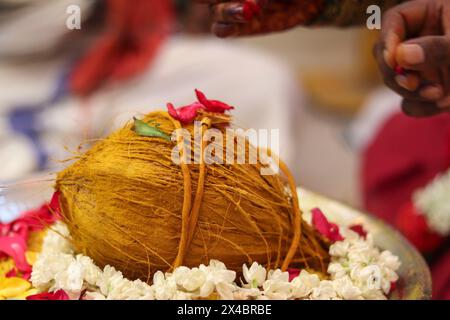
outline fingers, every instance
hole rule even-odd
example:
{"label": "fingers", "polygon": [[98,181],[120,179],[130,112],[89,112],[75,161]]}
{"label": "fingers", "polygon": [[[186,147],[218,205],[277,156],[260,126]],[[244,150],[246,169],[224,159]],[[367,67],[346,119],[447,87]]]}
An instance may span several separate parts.
{"label": "fingers", "polygon": [[215,4],[230,1],[228,0],[193,0],[194,2],[208,4],[213,5]]}
{"label": "fingers", "polygon": [[243,25],[252,23],[253,18],[259,15],[262,9],[266,4],[268,0],[245,0],[247,1],[236,2],[238,1],[232,2],[218,3],[212,7],[213,24],[211,30],[217,36],[222,38],[253,33],[257,33],[257,30],[250,31],[251,27]]}
{"label": "fingers", "polygon": [[419,95],[423,98],[427,100],[434,101],[439,101],[444,96],[444,92],[442,88],[439,84],[430,84],[421,89]]}
{"label": "fingers", "polygon": [[220,38],[224,38],[234,36],[238,34],[239,32],[239,27],[235,24],[226,23],[214,22],[211,28],[211,32]]}
{"label": "fingers", "polygon": [[212,9],[212,13],[213,21],[224,24],[243,23],[248,22],[252,17],[252,12],[248,8],[247,11],[242,3],[238,3],[232,2],[230,3],[223,3],[216,5]]}
{"label": "fingers", "polygon": [[412,35],[417,33],[422,25],[426,17],[426,8],[427,4],[426,1],[417,1],[415,2],[407,2],[392,8],[385,13],[382,20],[381,37],[385,50],[383,54],[386,64],[392,68],[395,66],[395,52],[397,47],[403,40]]}
{"label": "fingers", "polygon": [[405,68],[413,70],[422,70],[432,68],[439,68],[450,65],[450,35],[446,36],[425,36],[407,41],[398,46],[396,54],[396,60],[399,65]]}
{"label": "fingers", "polygon": [[450,66],[446,68],[442,69],[442,76],[445,89],[444,89],[447,94],[447,96],[438,101],[437,106],[442,109],[450,109]]}
{"label": "fingers", "polygon": [[414,117],[427,117],[431,116],[436,115],[442,112],[443,110],[437,107],[435,103],[404,99],[402,103],[402,109],[405,114]]}
{"label": "fingers", "polygon": [[421,84],[419,76],[414,72],[409,72],[401,75],[397,75],[394,70],[389,67],[386,63],[384,59],[383,53],[384,47],[383,43],[379,42],[374,49],[374,55],[376,59],[383,78],[384,83],[391,89],[399,94],[405,98],[412,100],[425,100],[419,94],[418,90]]}

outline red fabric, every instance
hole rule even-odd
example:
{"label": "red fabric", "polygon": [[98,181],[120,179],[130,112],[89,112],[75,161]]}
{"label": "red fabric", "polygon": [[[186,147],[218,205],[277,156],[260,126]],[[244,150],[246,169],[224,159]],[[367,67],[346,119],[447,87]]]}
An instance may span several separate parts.
{"label": "red fabric", "polygon": [[441,299],[450,300],[450,250],[447,250],[440,258],[439,260],[435,262],[431,268],[433,283],[433,299]]}
{"label": "red fabric", "polygon": [[396,214],[404,204],[408,202],[413,191],[427,184],[439,173],[447,169],[450,165],[450,150],[448,141],[450,129],[450,113],[423,119],[414,119],[401,114],[396,114],[386,122],[372,142],[364,152],[362,162],[362,183],[364,204],[371,212],[394,225]]}
{"label": "red fabric", "polygon": [[442,245],[445,239],[430,229],[423,214],[415,207],[411,201],[410,201],[400,209],[397,215],[395,225],[418,250],[424,253],[431,253]]}
{"label": "red fabric", "polygon": [[173,15],[171,0],[107,0],[107,11],[105,31],[76,66],[70,78],[70,88],[73,93],[80,95],[88,95],[101,85],[108,80],[123,80],[135,75],[147,68],[154,58],[160,45],[169,33]]}
{"label": "red fabric", "polygon": [[59,196],[60,192],[55,192],[49,204],[45,204],[38,208],[24,212],[20,218],[9,223],[0,223],[0,259],[2,259],[9,256],[14,260],[16,269],[10,270],[7,275],[8,276],[17,275],[17,271],[20,271],[22,278],[29,279],[32,270],[26,259],[25,253],[27,249],[28,234],[32,231],[41,230],[45,227],[52,224],[60,218]]}
{"label": "red fabric", "polygon": [[[417,215],[416,209],[411,207],[411,196],[413,192],[429,183],[438,174],[450,168],[450,113],[423,119],[414,119],[401,114],[396,114],[387,121],[376,135],[363,154],[361,171],[364,204],[368,211],[400,229],[422,252],[436,250],[446,239],[440,239],[427,228],[426,222]],[[438,299],[450,299],[450,248],[444,248],[444,254],[437,258],[431,267],[433,275],[433,298]]]}

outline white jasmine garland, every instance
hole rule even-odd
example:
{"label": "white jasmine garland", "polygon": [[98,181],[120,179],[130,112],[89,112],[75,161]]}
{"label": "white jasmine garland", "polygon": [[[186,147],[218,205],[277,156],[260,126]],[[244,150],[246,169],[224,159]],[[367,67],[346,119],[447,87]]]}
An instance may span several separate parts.
{"label": "white jasmine garland", "polygon": [[245,263],[243,266],[243,274],[244,278],[247,282],[252,288],[256,288],[262,286],[266,278],[267,272],[265,268],[257,263],[258,262],[253,262],[253,263],[249,269]]}
{"label": "white jasmine garland", "polygon": [[445,237],[450,234],[450,169],[445,173],[438,176],[428,185],[424,188],[417,191],[413,195],[413,200],[414,204],[423,214],[426,219],[428,225],[432,230]]}
{"label": "white jasmine garland", "polygon": [[302,269],[298,276],[289,281],[289,273],[277,269],[268,271],[255,261],[249,267],[244,263],[242,271],[243,279],[236,279],[236,273],[226,268],[224,263],[212,259],[209,264],[193,268],[178,267],[171,273],[156,272],[153,277],[152,286],[137,279],[133,281],[124,278],[121,272],[108,265],[101,270],[91,258],[80,254],[75,255],[70,244],[69,232],[63,223],[58,222],[49,231],[43,242],[43,248],[33,268],[31,279],[34,287],[41,291],[54,291],[60,289],[66,291],[71,299],[104,300],[133,299],[158,300],[179,299],[204,299],[216,296],[221,299],[253,300],[258,299],[317,299],[334,300],[385,299],[390,290],[391,284],[399,279],[396,271],[400,265],[398,258],[388,251],[381,251],[374,246],[370,233],[365,239],[349,229],[341,228],[341,233],[345,239],[331,245],[329,251],[331,260],[328,269],[328,279],[320,279],[318,275]]}

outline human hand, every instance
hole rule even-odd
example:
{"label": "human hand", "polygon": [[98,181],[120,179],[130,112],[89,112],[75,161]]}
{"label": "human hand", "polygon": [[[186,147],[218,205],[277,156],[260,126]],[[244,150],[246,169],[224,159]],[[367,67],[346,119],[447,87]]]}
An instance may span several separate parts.
{"label": "human hand", "polygon": [[212,27],[212,31],[216,36],[221,37],[241,36],[261,34],[286,30],[296,26],[306,24],[319,15],[323,6],[324,0],[220,0],[195,0],[197,1],[209,4],[211,7],[213,23]]}
{"label": "human hand", "polygon": [[381,38],[374,50],[375,56],[384,79],[385,84],[403,97],[402,107],[404,112],[409,115],[418,117],[434,115],[446,111],[450,111],[450,0],[413,0],[394,7],[385,13],[383,17]]}

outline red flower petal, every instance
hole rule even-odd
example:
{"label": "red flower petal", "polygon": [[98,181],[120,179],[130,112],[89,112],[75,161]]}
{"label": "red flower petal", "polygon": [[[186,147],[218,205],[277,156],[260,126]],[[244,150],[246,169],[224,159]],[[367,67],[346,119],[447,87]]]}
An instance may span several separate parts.
{"label": "red flower petal", "polygon": [[50,211],[60,217],[61,212],[60,207],[60,196],[61,192],[59,191],[55,191],[48,206]]}
{"label": "red flower petal", "polygon": [[252,19],[254,16],[259,14],[261,10],[260,6],[253,0],[246,0],[243,4],[243,16],[247,21]]}
{"label": "red flower petal", "polygon": [[25,280],[29,281],[31,277],[31,274],[32,270],[22,273],[22,276],[21,277]]}
{"label": "red flower petal", "polygon": [[12,277],[17,277],[18,274],[16,268],[13,268],[5,274],[5,277],[9,278]]}
{"label": "red flower petal", "polygon": [[394,70],[395,74],[400,75],[405,75],[405,71],[401,66],[397,65],[394,68]]}
{"label": "red flower petal", "polygon": [[172,103],[167,103],[167,107],[169,115],[173,118],[179,121],[184,124],[193,122],[197,115],[197,111],[200,109],[204,109],[204,107],[201,103],[197,102],[192,103],[192,104],[175,109]]}
{"label": "red flower petal", "polygon": [[316,230],[323,236],[332,242],[341,241],[345,239],[340,235],[339,231],[339,227],[334,223],[330,223],[320,209],[315,208],[311,210],[312,216],[312,223]]}
{"label": "red flower petal", "polygon": [[300,274],[301,270],[299,269],[293,268],[291,268],[287,270],[289,274],[289,282],[290,282]]}
{"label": "red flower petal", "polygon": [[12,236],[6,236],[0,237],[0,251],[5,253],[13,259],[18,270],[24,273],[31,272],[31,267],[26,260],[25,253],[27,247],[25,239],[18,235]]}
{"label": "red flower petal", "polygon": [[52,224],[60,218],[59,214],[50,210],[49,205],[45,204],[40,207],[40,208],[28,211],[23,214],[23,217],[18,219],[12,223],[14,232],[18,233],[19,226],[26,229],[27,232],[30,231],[42,230],[43,228]]}
{"label": "red flower petal", "polygon": [[179,120],[178,118],[178,114],[172,103],[167,103],[167,107],[169,115],[173,118],[177,120]]}
{"label": "red flower petal", "polygon": [[225,111],[234,109],[234,107],[227,104],[223,102],[216,100],[209,100],[205,95],[205,94],[197,89],[195,89],[195,91],[198,101],[205,107],[207,111],[219,113],[224,113]]}
{"label": "red flower petal", "polygon": [[23,272],[20,275],[18,271],[14,266],[12,269],[5,274],[5,277],[9,278],[12,277],[20,277],[28,281],[31,277],[31,268],[29,271]]}
{"label": "red flower petal", "polygon": [[54,292],[38,293],[40,294],[31,295],[26,298],[28,300],[70,300],[68,295],[67,294],[64,290],[58,290]]}
{"label": "red flower petal", "polygon": [[394,281],[390,283],[390,288],[389,293],[393,292],[396,288],[397,286],[395,281]]}
{"label": "red flower petal", "polygon": [[350,225],[349,229],[355,232],[360,236],[365,239],[366,239],[367,235],[367,231],[365,230],[361,224],[356,224],[351,226]]}
{"label": "red flower petal", "polygon": [[9,234],[11,229],[12,225],[11,223],[6,224],[0,223],[0,236],[5,236]]}

